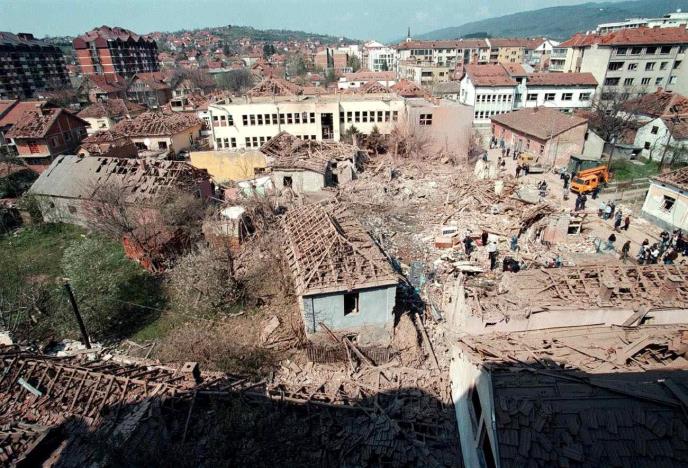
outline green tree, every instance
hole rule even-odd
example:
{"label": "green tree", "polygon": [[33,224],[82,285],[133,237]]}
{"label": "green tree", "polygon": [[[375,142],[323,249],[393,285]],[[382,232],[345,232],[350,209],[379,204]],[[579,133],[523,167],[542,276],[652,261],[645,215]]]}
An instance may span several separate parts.
{"label": "green tree", "polygon": [[348,57],[347,62],[347,66],[351,68],[353,72],[359,71],[361,67],[361,63],[360,60],[357,56],[353,55],[352,55]]}
{"label": "green tree", "polygon": [[267,43],[263,45],[263,56],[267,59],[269,58],[276,53],[276,49],[275,49],[274,45]]}
{"label": "green tree", "polygon": [[218,80],[218,87],[220,88],[229,90],[235,93],[239,93],[253,86],[253,77],[249,71],[245,69],[241,69],[239,70],[232,70],[221,75]]}

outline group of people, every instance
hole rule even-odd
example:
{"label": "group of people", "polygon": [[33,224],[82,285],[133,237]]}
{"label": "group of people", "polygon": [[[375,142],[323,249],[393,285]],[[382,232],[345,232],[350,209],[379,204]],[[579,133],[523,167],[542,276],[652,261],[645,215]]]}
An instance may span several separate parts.
{"label": "group of people", "polygon": [[491,149],[500,148],[501,150],[501,158],[507,158],[511,155],[513,160],[516,160],[522,151],[515,149],[512,150],[508,144],[505,144],[504,140],[501,138],[498,140],[495,136],[491,136],[489,148]]}
{"label": "group of people", "polygon": [[648,238],[644,240],[636,257],[639,264],[655,264],[661,259],[664,264],[673,264],[678,257],[679,253],[684,256],[688,256],[688,243],[683,233],[680,229],[675,229],[671,235],[667,231],[663,231],[660,235],[660,241],[655,243],[650,246]]}
{"label": "group of people", "polygon": [[630,215],[624,215],[621,209],[617,209],[614,201],[606,202],[602,201],[598,208],[598,216],[605,220],[614,218],[614,231],[619,232],[622,230],[628,231],[631,222]]}
{"label": "group of people", "polygon": [[587,195],[583,193],[579,193],[575,201],[575,206],[574,210],[576,211],[580,211],[585,210],[586,206],[587,199]]}
{"label": "group of people", "polygon": [[[489,240],[489,234],[486,230],[481,233],[481,242],[482,246],[486,247],[490,261],[490,268],[492,271],[496,267],[498,252],[497,240]],[[470,257],[475,248],[474,242],[469,232],[467,232],[463,239],[464,249],[466,256]]]}

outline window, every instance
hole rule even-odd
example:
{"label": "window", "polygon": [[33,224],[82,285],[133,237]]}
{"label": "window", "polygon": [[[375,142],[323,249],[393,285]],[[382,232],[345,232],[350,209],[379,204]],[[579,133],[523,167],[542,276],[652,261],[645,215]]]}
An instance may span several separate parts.
{"label": "window", "polygon": [[657,126],[653,126],[651,130],[652,135],[653,134],[657,134],[659,129],[659,127]]}
{"label": "window", "polygon": [[591,99],[591,93],[587,92],[588,93],[580,93],[579,98],[579,100],[583,101],[587,101]]}
{"label": "window", "polygon": [[165,150],[168,148],[167,142],[163,141],[159,141],[158,144],[158,149]]}
{"label": "window", "polygon": [[624,81],[624,86],[629,86],[633,85],[634,81],[634,78],[626,78]]}
{"label": "window", "polygon": [[615,86],[619,84],[620,78],[606,78],[604,82],[605,85],[610,86]]}
{"label": "window", "polygon": [[470,394],[471,408],[474,419],[476,426],[478,425],[482,416],[482,408],[479,396],[477,389],[474,386],[469,390]]}
{"label": "window", "polygon": [[661,62],[660,64],[660,68],[658,69],[662,70],[665,70],[667,68],[668,64],[668,62]]}
{"label": "window", "polygon": [[352,113],[353,112],[350,111],[346,112],[346,121],[347,123],[351,123],[352,121]]}
{"label": "window", "polygon": [[641,83],[643,85],[648,85],[650,82],[651,78],[647,77],[646,78],[642,78]]}
{"label": "window", "polygon": [[660,52],[662,54],[670,54],[673,47],[671,46],[662,46]]}
{"label": "window", "polygon": [[661,207],[662,210],[667,211],[671,211],[675,203],[676,199],[672,197],[665,195],[663,197],[663,201]]}
{"label": "window", "polygon": [[556,94],[554,93],[545,93],[544,99],[546,100],[544,101],[551,101],[555,100]]}
{"label": "window", "polygon": [[390,111],[385,111],[384,114],[384,120],[385,122],[389,122],[390,121],[390,117],[391,113]]}
{"label": "window", "polygon": [[288,113],[286,114],[287,118],[287,124],[293,124],[293,115],[292,113]]}
{"label": "window", "polygon": [[284,176],[283,179],[283,187],[287,188],[291,188],[293,184],[293,181],[291,176]]}
{"label": "window", "polygon": [[562,100],[565,101],[571,101],[572,99],[573,93],[563,93],[562,96]]}
{"label": "window", "polygon": [[538,94],[536,93],[528,93],[527,96],[527,101],[537,101]]}
{"label": "window", "polygon": [[360,113],[361,115],[360,111],[355,111],[354,114],[354,122],[359,123],[361,120]]}
{"label": "window", "polygon": [[237,142],[235,137],[233,137],[230,139],[231,145],[232,148],[236,148],[237,146]]}
{"label": "window", "polygon": [[610,71],[614,71],[619,70],[623,67],[624,63],[625,62],[610,62],[608,66],[608,70]]}
{"label": "window", "polygon": [[315,113],[313,112],[309,114],[310,116],[310,122],[311,124],[315,123]]}
{"label": "window", "polygon": [[481,454],[486,468],[496,468],[496,463],[494,455],[486,429],[484,425],[480,433],[480,442]]}
{"label": "window", "polygon": [[244,126],[248,126],[248,115],[242,115],[242,123]]}
{"label": "window", "polygon": [[682,62],[683,61],[678,60],[674,62],[673,69],[675,70],[679,68]]}
{"label": "window", "polygon": [[655,85],[661,85],[663,79],[661,78],[663,77],[657,77],[655,80]]}
{"label": "window", "polygon": [[301,122],[301,115],[299,113],[295,113],[293,114],[294,124],[300,124]]}
{"label": "window", "polygon": [[344,315],[346,316],[352,314],[357,314],[359,311],[359,293],[357,292],[344,293]]}
{"label": "window", "polygon": [[226,148],[230,147],[229,146],[229,138],[224,138],[224,142],[223,146]]}
{"label": "window", "polygon": [[251,141],[250,137],[245,137],[245,146],[250,148],[251,146]]}
{"label": "window", "polygon": [[638,64],[639,63],[629,63],[627,69],[630,71],[637,70]]}
{"label": "window", "polygon": [[672,75],[669,79],[668,83],[671,84],[675,84],[677,80],[677,77],[674,75]]}
{"label": "window", "polygon": [[256,124],[256,116],[253,114],[252,113],[249,117],[250,124],[251,126],[255,126]]}
{"label": "window", "polygon": [[685,53],[688,48],[687,46],[680,46],[678,53],[681,54]]}
{"label": "window", "polygon": [[220,138],[216,138],[216,147],[218,148],[222,148],[222,139]]}
{"label": "window", "polygon": [[273,125],[277,125],[278,123],[278,114],[272,114],[272,123]]}
{"label": "window", "polygon": [[646,50],[646,54],[647,54],[651,55],[656,53],[657,47],[647,47]]}
{"label": "window", "polygon": [[627,48],[623,47],[621,47],[616,49],[616,55],[626,55],[627,53]]}
{"label": "window", "polygon": [[631,50],[631,55],[637,55],[641,54],[642,50],[642,47],[633,47]]}
{"label": "window", "polygon": [[368,112],[366,111],[362,111],[362,121],[363,123],[367,123],[368,121]]}
{"label": "window", "polygon": [[285,115],[284,113],[280,113],[279,116],[279,121],[281,125],[284,125],[285,123]]}
{"label": "window", "polygon": [[253,147],[257,147],[259,146],[258,141],[258,137],[252,137],[252,145]]}
{"label": "window", "polygon": [[645,150],[649,150],[651,147],[651,143],[647,141],[645,142],[644,143],[644,148]]}
{"label": "window", "polygon": [[428,126],[432,125],[432,114],[420,114],[420,125],[423,126]]}
{"label": "window", "polygon": [[650,71],[654,70],[656,62],[647,62],[645,68],[646,71]]}
{"label": "window", "polygon": [[262,114],[258,114],[257,117],[257,125],[263,125],[263,116]]}
{"label": "window", "polygon": [[394,122],[398,121],[398,111],[393,111],[392,114],[392,119]]}

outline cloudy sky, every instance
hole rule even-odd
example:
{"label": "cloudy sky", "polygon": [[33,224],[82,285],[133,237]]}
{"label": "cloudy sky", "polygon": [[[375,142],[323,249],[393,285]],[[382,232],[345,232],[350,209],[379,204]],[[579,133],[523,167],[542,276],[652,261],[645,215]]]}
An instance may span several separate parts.
{"label": "cloudy sky", "polygon": [[39,37],[47,35],[76,35],[103,24],[122,26],[140,33],[197,28],[207,26],[242,25],[265,29],[272,28],[301,30],[355,38],[388,41],[405,37],[407,25],[417,34],[449,26],[457,26],[470,21],[522,11],[550,6],[584,3],[589,0],[346,0],[97,0],[0,0],[0,31],[29,32]]}

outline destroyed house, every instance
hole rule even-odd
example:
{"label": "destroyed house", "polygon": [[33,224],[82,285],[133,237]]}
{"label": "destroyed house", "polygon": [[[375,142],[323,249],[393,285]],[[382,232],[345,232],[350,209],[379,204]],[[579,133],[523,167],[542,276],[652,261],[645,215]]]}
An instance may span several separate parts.
{"label": "destroyed house", "polygon": [[268,166],[272,171],[273,184],[277,190],[291,189],[298,193],[319,191],[327,186],[336,186],[340,183],[344,183],[353,179],[356,171],[357,157],[359,149],[355,146],[342,143],[307,140],[300,139],[285,132],[281,132],[266,143],[259,150],[269,158]]}
{"label": "destroyed house", "polygon": [[176,189],[206,197],[210,196],[213,190],[207,171],[194,168],[187,163],[158,160],[95,157],[59,156],[38,178],[29,191],[37,200],[45,222],[61,222],[87,226],[89,216],[107,202],[107,189],[113,187],[121,190],[124,195],[123,202],[130,205],[143,208],[153,199],[167,189]]}
{"label": "destroyed house", "polygon": [[685,324],[688,320],[688,267],[679,264],[669,265],[592,265],[523,271],[519,273],[506,273],[496,287],[501,293],[496,295],[477,287],[466,297],[465,290],[473,288],[470,280],[458,284],[443,307],[453,329],[476,335],[497,332],[511,332],[529,330],[548,330],[556,327],[585,326],[600,324],[627,326],[637,323],[666,324]]}
{"label": "destroyed house", "polygon": [[109,130],[95,132],[83,140],[77,151],[77,155],[82,156],[89,156],[123,158],[136,158],[138,155],[138,149],[130,139],[124,135],[118,134]]}
{"label": "destroyed house", "polygon": [[678,467],[688,465],[688,423],[685,417],[688,380],[686,353],[688,349],[688,335],[675,327],[645,325],[633,328],[599,325],[586,327],[561,327],[544,334],[536,331],[463,337],[453,346],[450,376],[464,466],[508,468],[566,466],[571,467]]}
{"label": "destroyed house", "polygon": [[60,108],[53,108],[42,107],[25,112],[22,116],[4,136],[13,140],[20,158],[24,159],[28,164],[47,164],[56,156],[74,151],[86,134],[87,122],[67,111]]}
{"label": "destroyed house", "polygon": [[346,208],[338,204],[323,205],[313,204],[291,210],[286,214],[282,222],[285,238],[284,248],[288,264],[291,270],[305,329],[309,338],[327,337],[328,330],[346,333],[356,336],[359,344],[385,344],[389,342],[394,321],[393,313],[398,279],[388,260],[361,225]]}
{"label": "destroyed house", "polygon": [[180,152],[200,145],[201,133],[204,123],[201,119],[191,114],[170,112],[145,112],[132,119],[125,119],[116,124],[113,130],[130,138],[141,152],[156,152],[164,154],[176,155]]}
{"label": "destroyed house", "polygon": [[661,228],[671,231],[677,229],[688,230],[688,166],[680,169],[652,178],[640,215]]}

